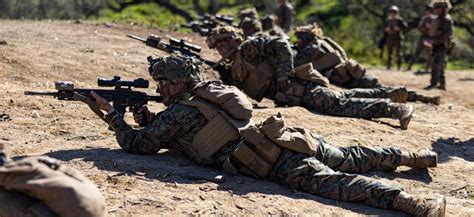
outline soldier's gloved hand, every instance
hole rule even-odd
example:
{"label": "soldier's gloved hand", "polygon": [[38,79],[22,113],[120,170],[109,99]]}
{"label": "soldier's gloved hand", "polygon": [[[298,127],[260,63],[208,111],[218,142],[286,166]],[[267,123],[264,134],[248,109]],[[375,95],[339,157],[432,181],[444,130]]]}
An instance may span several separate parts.
{"label": "soldier's gloved hand", "polygon": [[282,77],[278,79],[278,89],[283,92],[285,92],[289,89],[290,85],[290,79],[289,81],[288,77]]}
{"label": "soldier's gloved hand", "polygon": [[155,114],[149,111],[148,107],[147,106],[143,106],[140,108],[135,112],[133,114],[134,121],[141,126],[144,126],[152,122],[155,116]]}
{"label": "soldier's gloved hand", "polygon": [[94,98],[96,103],[99,108],[100,109],[106,111],[107,113],[111,113],[114,108],[113,107],[110,103],[95,92],[93,91],[91,91],[92,98],[93,96]]}

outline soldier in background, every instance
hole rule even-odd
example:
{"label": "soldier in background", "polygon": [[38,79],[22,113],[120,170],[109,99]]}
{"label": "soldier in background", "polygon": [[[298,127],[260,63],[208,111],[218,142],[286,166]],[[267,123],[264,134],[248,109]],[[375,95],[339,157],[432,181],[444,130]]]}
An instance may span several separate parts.
{"label": "soldier in background", "polygon": [[[252,19],[248,17],[245,17],[242,21],[240,25],[241,30],[242,29],[245,39],[246,39],[251,36],[262,35],[271,36],[275,36],[280,37],[286,40],[289,40],[289,37],[277,26],[271,26],[273,25],[268,23],[274,21],[268,16],[264,18],[261,21],[257,19]],[[262,21],[265,21],[266,25],[267,25],[265,30],[263,27],[263,25]]]}
{"label": "soldier in background", "polygon": [[36,216],[47,217],[74,217],[78,216],[87,217],[101,217],[105,216],[105,200],[100,192],[94,184],[76,170],[65,166],[55,159],[46,156],[28,157],[14,161],[9,159],[6,153],[4,144],[0,144],[0,217],[32,217]]}
{"label": "soldier in background", "polygon": [[278,106],[301,106],[327,115],[347,117],[353,117],[369,119],[385,117],[399,120],[401,129],[406,129],[411,119],[414,109],[412,105],[397,103],[401,93],[396,90],[385,91],[380,89],[354,89],[342,92],[338,92],[327,88],[328,84],[327,79],[314,69],[311,63],[304,64],[296,68],[293,65],[293,54],[288,41],[277,37],[256,36],[244,41],[242,31],[230,26],[216,27],[208,37],[206,42],[210,48],[218,51],[224,60],[229,61],[232,83],[253,99],[260,101],[264,98],[272,99]]}
{"label": "soldier in background", "polygon": [[397,62],[398,70],[402,69],[401,68],[402,60],[402,42],[404,38],[403,32],[407,25],[406,23],[399,14],[399,8],[393,4],[388,10],[387,19],[384,26],[384,31],[387,36],[386,42],[387,46],[388,56],[387,65],[387,69],[391,68],[392,60],[392,56],[394,49],[397,58]]}
{"label": "soldier in background", "polygon": [[256,8],[246,8],[241,10],[238,15],[239,21],[239,25],[237,26],[241,27],[243,21],[247,18],[251,20],[258,20],[259,18]]}
{"label": "soldier in background", "polygon": [[433,22],[428,32],[429,37],[430,38],[424,41],[424,45],[432,49],[432,60],[431,79],[430,84],[424,89],[431,89],[437,87],[442,90],[446,90],[445,69],[447,63],[447,59],[446,54],[450,52],[453,49],[454,45],[452,41],[453,35],[453,21],[448,13],[452,6],[449,0],[435,0],[433,3],[433,10],[437,17]]}
{"label": "soldier in background", "polygon": [[276,24],[283,29],[285,33],[287,33],[291,30],[292,26],[293,14],[293,8],[291,4],[290,4],[288,0],[276,0],[279,5],[279,6],[275,12],[276,18],[277,16]]}
{"label": "soldier in background", "polygon": [[427,4],[424,13],[418,25],[418,29],[420,33],[420,36],[414,53],[409,63],[407,70],[411,70],[412,65],[416,62],[417,62],[423,50],[424,51],[425,51],[427,57],[426,70],[424,70],[428,73],[431,67],[431,49],[425,46],[424,45],[424,41],[428,39],[429,37],[428,32],[433,21],[434,20],[433,15],[433,8],[432,4]]}
{"label": "soldier in background", "polygon": [[294,63],[295,67],[311,62],[318,71],[328,78],[331,83],[341,87],[349,89],[356,88],[379,88],[380,94],[384,93],[387,97],[391,91],[395,90],[399,92],[398,97],[404,99],[399,102],[413,102],[418,101],[426,103],[440,104],[440,96],[426,96],[419,94],[412,90],[408,90],[405,88],[396,88],[385,86],[379,83],[378,79],[366,73],[366,68],[356,61],[348,58],[342,47],[333,40],[323,34],[323,30],[315,23],[311,25],[296,27],[295,33],[297,40],[297,48],[298,52],[294,58]]}
{"label": "soldier in background", "polygon": [[130,153],[148,155],[156,154],[161,148],[177,149],[183,152],[197,164],[218,166],[234,175],[244,175],[261,179],[277,181],[289,187],[324,197],[338,200],[358,202],[378,208],[398,210],[414,216],[444,216],[446,203],[445,197],[437,194],[430,197],[412,195],[395,186],[384,183],[372,178],[350,173],[360,173],[374,170],[393,171],[399,166],[406,166],[418,168],[435,167],[437,163],[437,154],[426,149],[413,153],[394,147],[335,147],[326,142],[322,137],[302,128],[287,126],[281,114],[273,116],[258,124],[252,122],[252,104],[243,93],[233,86],[228,86],[215,81],[203,81],[202,77],[205,70],[202,63],[194,58],[173,54],[168,57],[161,57],[151,62],[149,72],[158,85],[157,92],[164,97],[165,110],[155,114],[151,112],[145,107],[140,108],[138,113],[134,113],[134,120],[145,127],[141,129],[133,129],[114,109],[111,104],[97,94],[93,93],[99,108],[106,111],[109,125],[115,132],[117,141],[121,148]]}

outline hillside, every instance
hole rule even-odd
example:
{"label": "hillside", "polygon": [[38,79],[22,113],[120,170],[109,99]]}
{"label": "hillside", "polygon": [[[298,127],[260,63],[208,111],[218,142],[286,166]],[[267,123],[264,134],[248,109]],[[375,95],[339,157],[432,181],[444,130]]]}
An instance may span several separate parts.
{"label": "hillside", "polygon": [[[183,35],[135,26],[58,21],[11,21],[1,20],[0,25],[0,44],[0,113],[10,114],[10,120],[0,121],[0,143],[9,144],[13,156],[18,157],[45,154],[62,160],[72,167],[79,169],[98,186],[107,200],[107,211],[110,216],[123,216],[132,214],[197,215],[225,214],[230,215],[322,215],[326,216],[369,215],[400,216],[398,212],[377,209],[353,203],[339,202],[288,189],[275,183],[242,177],[233,177],[217,169],[199,167],[178,153],[163,150],[156,156],[142,156],[128,154],[120,150],[111,131],[83,103],[60,101],[47,97],[23,96],[24,90],[54,90],[54,80],[72,80],[77,87],[97,87],[96,78],[118,75],[125,79],[141,77],[148,79],[146,56],[166,54],[124,37],[129,33],[145,36],[152,33],[165,36],[182,37],[205,48],[204,39],[193,35]],[[279,112],[284,114],[289,124],[304,127],[324,136],[330,143],[342,146],[361,144],[372,146],[398,146],[411,151],[426,147],[434,150],[441,156],[438,168],[423,170],[414,170],[402,168],[394,172],[373,172],[366,175],[404,187],[409,193],[420,194],[441,193],[448,196],[448,215],[468,216],[474,212],[474,71],[448,71],[447,76],[448,91],[421,91],[429,82],[429,75],[415,75],[411,72],[400,72],[371,69],[370,73],[376,75],[383,83],[391,85],[403,85],[425,93],[442,95],[442,104],[438,106],[415,103],[415,115],[407,132],[399,130],[397,121],[387,119],[367,120],[332,117],[314,114],[303,108],[275,108],[270,101],[260,102],[262,108],[256,109],[256,119],[260,121],[272,114]],[[192,176],[196,174],[224,175],[224,183],[195,180]],[[204,49],[203,56],[217,61],[216,53]],[[161,105],[152,105],[151,109],[155,111],[162,109]],[[154,90],[154,85],[145,91],[152,94]]]}

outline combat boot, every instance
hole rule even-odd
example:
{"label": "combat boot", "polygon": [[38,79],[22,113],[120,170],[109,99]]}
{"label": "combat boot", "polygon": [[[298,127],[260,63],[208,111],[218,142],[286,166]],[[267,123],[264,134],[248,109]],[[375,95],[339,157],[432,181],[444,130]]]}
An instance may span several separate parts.
{"label": "combat boot", "polygon": [[431,97],[418,94],[416,96],[416,101],[419,101],[425,103],[430,103],[436,105],[440,105],[440,96],[435,96]]}
{"label": "combat boot", "polygon": [[435,84],[431,84],[423,88],[426,90],[430,90],[436,87],[436,85]]}
{"label": "combat boot", "polygon": [[436,167],[437,165],[438,156],[436,152],[431,151],[426,148],[422,149],[415,153],[412,152],[402,151],[400,165],[402,166],[406,166],[414,168],[419,168]]}
{"label": "combat boot", "polygon": [[399,87],[401,88],[397,88],[390,90],[390,92],[388,94],[390,99],[392,102],[401,103],[406,103],[408,99],[408,90],[404,87]]}
{"label": "combat boot", "polygon": [[409,194],[405,192],[400,192],[400,194],[395,197],[393,201],[393,209],[397,210],[402,211],[410,215],[418,217],[444,217],[446,209],[446,200],[445,196],[438,194],[428,197],[416,197]]}
{"label": "combat boot", "polygon": [[392,103],[390,104],[389,105],[389,110],[393,118],[398,119],[400,123],[400,127],[402,130],[406,130],[411,120],[414,110],[414,109],[413,105],[401,104],[396,103]]}
{"label": "combat boot", "polygon": [[445,90],[446,90],[446,84],[445,83],[441,83],[438,87],[438,89]]}

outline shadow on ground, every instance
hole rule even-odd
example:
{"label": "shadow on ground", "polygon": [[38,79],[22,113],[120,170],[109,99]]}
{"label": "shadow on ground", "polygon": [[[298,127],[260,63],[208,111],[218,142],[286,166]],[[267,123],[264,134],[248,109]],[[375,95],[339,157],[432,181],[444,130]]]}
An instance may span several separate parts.
{"label": "shadow on ground", "polygon": [[241,176],[232,176],[216,168],[205,167],[196,165],[177,151],[167,151],[161,152],[156,155],[150,155],[146,156],[129,154],[119,149],[97,148],[90,149],[64,150],[53,151],[45,155],[65,161],[69,161],[75,159],[83,159],[87,162],[92,162],[98,169],[103,170],[117,172],[121,175],[133,176],[140,174],[149,179],[156,179],[162,182],[185,184],[193,184],[198,182],[194,178],[190,178],[190,174],[204,177],[220,175],[224,175],[224,182],[218,184],[218,190],[225,191],[231,190],[234,194],[241,195],[245,195],[251,192],[257,192],[270,195],[282,195],[290,198],[299,199],[310,199],[326,205],[336,206],[365,215],[399,216],[404,214],[398,212],[382,210],[359,204],[322,198],[311,194],[290,189],[276,183],[268,181],[263,181]]}
{"label": "shadow on ground", "polygon": [[432,144],[433,151],[437,152],[439,156],[438,162],[443,163],[449,161],[453,157],[458,157],[463,159],[467,161],[474,162],[474,138],[464,141],[459,140],[461,139],[451,137],[446,139],[440,138]]}

